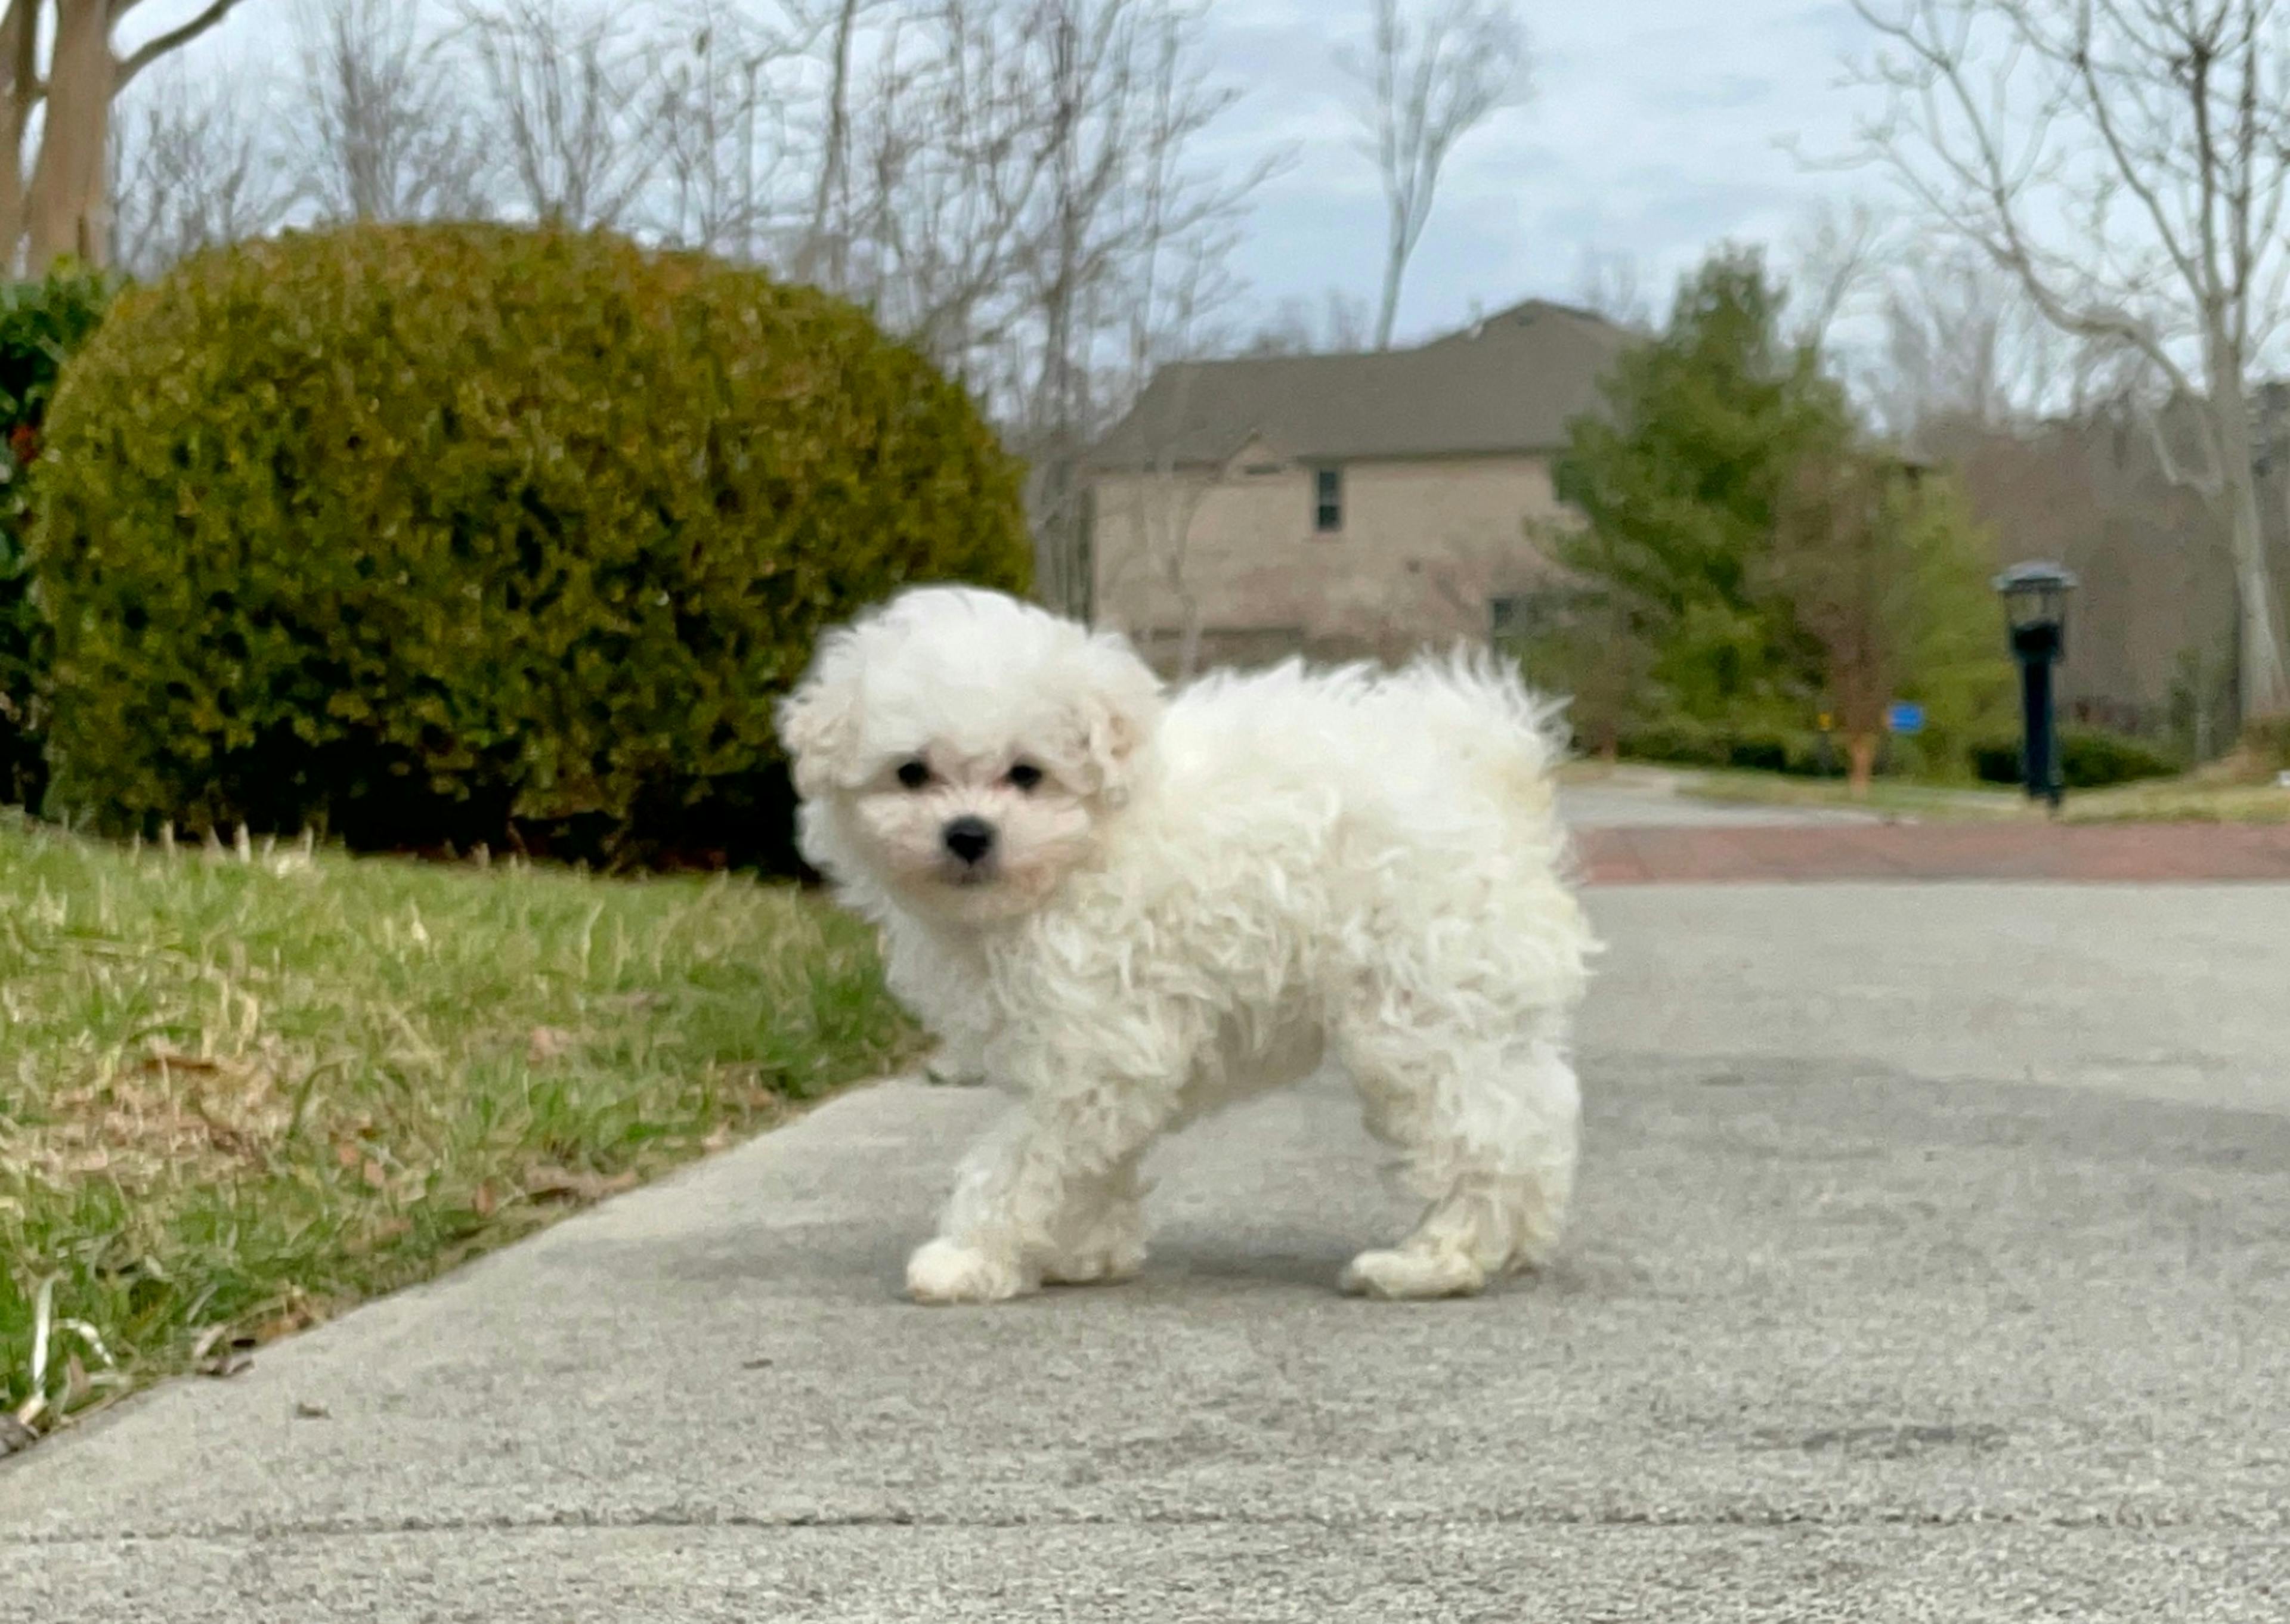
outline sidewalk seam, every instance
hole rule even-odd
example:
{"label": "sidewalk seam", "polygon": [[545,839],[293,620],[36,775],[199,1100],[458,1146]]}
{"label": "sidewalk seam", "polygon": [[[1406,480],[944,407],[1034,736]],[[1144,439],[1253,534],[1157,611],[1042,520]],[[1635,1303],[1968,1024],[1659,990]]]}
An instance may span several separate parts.
{"label": "sidewalk seam", "polygon": [[2277,1537],[2290,1534],[2290,1521],[2218,1516],[2017,1513],[1983,1510],[1754,1511],[1701,1515],[1625,1511],[1577,1513],[1532,1510],[1384,1516],[1182,1512],[1129,1516],[972,1516],[889,1513],[767,1516],[701,1513],[572,1514],[540,1518],[410,1519],[298,1524],[267,1528],[48,1534],[0,1534],[0,1553],[75,1547],[365,1539],[460,1533],[545,1533],[562,1531],[727,1530],[781,1532],[891,1530],[986,1530],[1169,1527],[1319,1528],[1355,1533],[1386,1529],[1470,1526],[1609,1529],[1815,1529],[2014,1527],[2062,1531],[2102,1530],[2133,1533],[2203,1530]]}

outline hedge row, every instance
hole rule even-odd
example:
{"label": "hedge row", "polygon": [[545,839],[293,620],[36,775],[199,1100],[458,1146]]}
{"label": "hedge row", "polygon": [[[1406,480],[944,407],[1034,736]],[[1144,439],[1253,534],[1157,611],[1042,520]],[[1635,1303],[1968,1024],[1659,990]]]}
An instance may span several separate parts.
{"label": "hedge row", "polygon": [[0,804],[37,804],[45,790],[45,677],[50,654],[49,631],[36,600],[28,554],[34,512],[30,473],[40,450],[45,417],[63,363],[95,330],[115,287],[108,277],[65,265],[40,282],[0,284]]}
{"label": "hedge row", "polygon": [[[2094,728],[2070,726],[2061,729],[2058,743],[2062,780],[2069,789],[2091,789],[2176,774],[2184,769],[2184,762],[2136,738]],[[2014,738],[1983,740],[1974,750],[1974,773],[1983,782],[2014,785],[2024,781],[2022,741]]]}
{"label": "hedge row", "polygon": [[1824,752],[1820,734],[1813,729],[1791,730],[1762,726],[1720,727],[1685,717],[1648,724],[1624,732],[1619,739],[1619,753],[1629,759],[1691,767],[1767,772],[1805,776],[1820,776],[1844,771],[1842,748]]}
{"label": "hedge row", "polygon": [[[1633,729],[1620,739],[1620,754],[1630,759],[1690,767],[1767,772],[1805,776],[1843,775],[1846,765],[1841,744],[1826,747],[1817,731],[1753,726],[1725,729],[1684,719]],[[2067,727],[2060,736],[2062,770],[2067,788],[2089,789],[2178,773],[2185,765],[2174,756],[2136,738],[2088,727]],[[2016,737],[1977,740],[1971,747],[1969,762],[1927,762],[1918,738],[1891,740],[1892,770],[1917,772],[1970,770],[1981,782],[2016,785],[2022,781],[2022,743]]]}

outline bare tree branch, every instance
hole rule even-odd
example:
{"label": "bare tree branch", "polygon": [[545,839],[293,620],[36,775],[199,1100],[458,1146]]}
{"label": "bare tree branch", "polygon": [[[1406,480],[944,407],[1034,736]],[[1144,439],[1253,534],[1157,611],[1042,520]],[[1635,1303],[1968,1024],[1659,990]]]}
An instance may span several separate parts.
{"label": "bare tree branch", "polygon": [[837,209],[847,205],[852,135],[851,95],[856,33],[864,16],[878,8],[881,0],[826,0],[826,14],[814,18],[809,8],[816,0],[798,0],[792,7],[803,27],[827,38],[829,84],[820,153],[807,228],[795,263],[795,274],[806,280],[823,276],[830,286],[840,286],[847,274],[847,239],[830,228]]}
{"label": "bare tree branch", "polygon": [[1654,313],[1642,284],[1639,265],[1629,256],[1586,247],[1580,257],[1573,298],[1579,306],[1632,332],[1649,332],[1654,327]]}
{"label": "bare tree branch", "polygon": [[[1165,289],[1182,284],[1189,322],[1205,304],[1205,270],[1222,264],[1231,227],[1271,164],[1236,174],[1203,171],[1191,156],[1201,134],[1230,106],[1235,93],[1210,83],[1200,62],[1200,9],[1172,0],[1027,0],[1017,13],[1019,84],[1038,86],[1039,180],[1026,245],[1016,264],[1028,304],[1014,348],[1005,347],[1018,447],[1029,457],[1039,591],[1071,612],[1086,615],[1093,585],[1080,463],[1086,446],[1122,411],[1154,348],[1151,328],[1166,318]],[[1196,267],[1173,284],[1164,280],[1171,267]]]}
{"label": "bare tree branch", "polygon": [[444,59],[438,41],[422,36],[415,12],[390,0],[308,0],[298,13],[300,124],[306,140],[298,150],[300,187],[329,219],[387,220],[470,217],[485,212],[485,158],[458,65]]}
{"label": "bare tree branch", "polygon": [[279,154],[274,149],[259,107],[252,108],[242,86],[227,91],[200,85],[178,68],[153,76],[124,108],[116,127],[112,158],[115,260],[132,274],[150,277],[196,252],[257,236],[276,228],[284,219],[291,198]]}
{"label": "bare tree branch", "polygon": [[1373,314],[1364,299],[1342,290],[1330,287],[1317,302],[1293,294],[1283,299],[1273,310],[1237,347],[1240,355],[1265,356],[1355,353],[1367,349],[1372,342]]}
{"label": "bare tree branch", "polygon": [[1365,92],[1361,115],[1370,134],[1366,147],[1380,168],[1387,203],[1387,248],[1374,347],[1389,348],[1405,269],[1431,213],[1441,172],[1454,146],[1502,107],[1524,99],[1528,91],[1526,36],[1509,0],[1428,0],[1420,21],[1410,22],[1407,0],[1370,0],[1373,35],[1367,53],[1341,52],[1337,60]]}
{"label": "bare tree branch", "polygon": [[2277,0],[1853,0],[1880,44],[1858,76],[1884,97],[1886,113],[1863,127],[1861,156],[1882,164],[1934,223],[1955,233],[2012,277],[2047,322],[2070,336],[2137,352],[2160,379],[2194,430],[2203,454],[2198,476],[2174,457],[2166,464],[2204,492],[2226,534],[2238,573],[2243,704],[2251,716],[2290,713],[2280,604],[2258,515],[2251,389],[2284,331],[2290,249],[2279,228],[2290,193],[2290,25]]}
{"label": "bare tree branch", "polygon": [[762,25],[738,0],[688,0],[669,16],[666,27],[682,37],[671,45],[657,46],[649,133],[657,152],[652,182],[637,213],[663,240],[751,263],[762,260],[779,221],[792,215],[795,203],[778,189],[781,177],[795,158],[778,74],[797,56],[799,43],[790,30]]}
{"label": "bare tree branch", "polygon": [[1815,210],[1790,254],[1792,304],[1798,307],[1792,336],[1797,344],[1820,349],[1828,345],[1838,320],[1875,284],[1886,250],[1885,223],[1876,210],[1863,200],[1841,208],[1825,204]]}
{"label": "bare tree branch", "polygon": [[1021,274],[1035,252],[1049,162],[1043,92],[1026,60],[1020,6],[997,0],[939,0],[894,17],[875,40],[854,100],[847,186],[831,189],[827,249],[795,249],[842,273],[841,287],[955,370],[974,379],[986,356],[1009,340],[1027,305]]}
{"label": "bare tree branch", "polygon": [[[2079,413],[2091,380],[2116,371],[2134,354],[2115,347],[2094,347],[2061,332],[2045,320],[2014,279],[1967,246],[1919,244],[1918,251],[1894,253],[1882,280],[1878,356],[1854,382],[1884,429],[1908,439],[1945,424],[2006,428],[2033,423],[2048,413]],[[2105,392],[2120,397],[2128,386],[2118,380]]]}
{"label": "bare tree branch", "polygon": [[660,160],[653,120],[657,112],[651,54],[613,10],[585,0],[459,0],[463,31],[483,84],[491,127],[487,136],[504,164],[508,190],[538,220],[577,227],[612,226],[621,221],[653,180]]}
{"label": "bare tree branch", "polygon": [[[220,24],[242,0],[212,0],[204,10],[189,20],[153,38],[121,61],[116,74],[115,94],[156,61],[193,42]],[[112,14],[115,20],[127,9],[115,4]]]}

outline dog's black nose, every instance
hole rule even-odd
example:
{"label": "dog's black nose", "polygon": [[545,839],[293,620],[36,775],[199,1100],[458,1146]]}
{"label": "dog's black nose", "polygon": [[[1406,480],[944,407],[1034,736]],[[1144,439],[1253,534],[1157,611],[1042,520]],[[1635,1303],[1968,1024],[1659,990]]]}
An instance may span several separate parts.
{"label": "dog's black nose", "polygon": [[948,850],[966,863],[974,864],[982,860],[992,849],[995,840],[995,829],[982,819],[973,816],[963,816],[949,821],[942,832],[943,842]]}

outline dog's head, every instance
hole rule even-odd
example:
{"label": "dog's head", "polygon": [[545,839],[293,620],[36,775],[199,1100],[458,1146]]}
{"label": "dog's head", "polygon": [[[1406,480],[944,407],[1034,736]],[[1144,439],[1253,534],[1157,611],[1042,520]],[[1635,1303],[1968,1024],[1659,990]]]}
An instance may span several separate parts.
{"label": "dog's head", "polygon": [[1126,644],[994,592],[935,586],[910,590],[822,640],[811,671],[781,707],[777,722],[805,806],[805,856],[838,879],[867,878],[908,909],[968,924],[1010,917],[1031,909],[1095,849],[1104,817],[1125,801],[1142,767],[1161,709],[1159,682]]}

